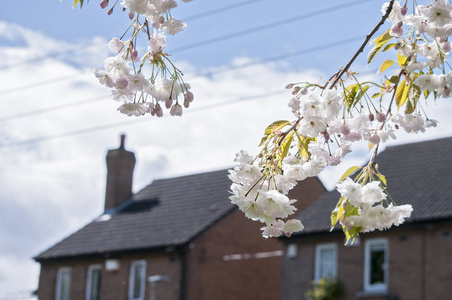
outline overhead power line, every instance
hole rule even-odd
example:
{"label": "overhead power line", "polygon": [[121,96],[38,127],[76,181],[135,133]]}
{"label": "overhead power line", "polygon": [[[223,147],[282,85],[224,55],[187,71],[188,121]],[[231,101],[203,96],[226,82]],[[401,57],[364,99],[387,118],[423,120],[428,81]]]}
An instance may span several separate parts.
{"label": "overhead power line", "polygon": [[[65,132],[57,134],[39,137],[37,138],[3,144],[0,144],[0,149],[4,148],[8,148],[20,146],[24,146],[34,144],[45,141],[84,134],[108,129],[136,124],[146,122],[154,120],[142,116],[142,118],[132,121],[122,121],[88,128]],[[199,108],[193,108],[186,112],[186,114],[207,110],[214,108],[220,107],[243,102],[248,101],[260,99],[280,94],[287,93],[287,90],[281,89],[282,90],[273,91],[262,94],[238,98],[233,100],[224,101],[216,103],[209,105],[205,105]]]}
{"label": "overhead power line", "polygon": [[[217,74],[224,73],[258,65],[262,65],[276,61],[285,59],[313,52],[327,48],[331,48],[348,44],[362,40],[362,36],[359,36],[332,42],[292,52],[270,57],[255,60],[239,65],[233,65],[225,67],[221,67],[216,69],[193,74],[188,76],[196,77],[216,75]],[[91,98],[79,101],[36,110],[0,117],[0,122],[9,121],[50,112],[72,107],[80,106],[103,100],[108,96],[103,97],[99,97]]]}
{"label": "overhead power line", "polygon": [[[266,26],[260,26],[247,29],[237,32],[217,37],[177,48],[172,51],[174,53],[178,51],[182,51],[207,45],[245,35],[274,28],[275,27],[291,23],[300,21],[320,15],[339,10],[370,1],[371,0],[360,0],[358,1],[354,1],[335,6],[329,8],[316,11],[289,18],[279,21],[271,23],[266,24]],[[9,94],[20,91],[27,90],[43,85],[51,84],[54,82],[59,82],[67,80],[70,80],[70,77],[62,78],[57,78],[48,80],[35,83],[31,85],[23,86],[6,90],[0,91],[0,95],[4,95]]]}
{"label": "overhead power line", "polygon": [[228,34],[217,37],[194,43],[183,46],[172,50],[172,53],[175,53],[215,43],[242,36],[274,28],[280,26],[295,22],[297,22],[331,12],[340,10],[344,9],[348,9],[353,6],[365,3],[371,0],[360,0],[358,1],[354,1],[342,4],[328,8],[315,11],[289,18],[283,20],[254,27]]}
{"label": "overhead power line", "polygon": [[98,96],[100,97],[95,97],[75,102],[65,103],[67,104],[58,105],[46,108],[39,109],[26,112],[19,113],[10,115],[4,117],[0,117],[0,122],[10,121],[13,120],[41,114],[45,113],[59,110],[71,107],[82,106],[80,105],[90,104],[94,102],[98,102],[109,98],[109,96]]}
{"label": "overhead power line", "polygon": [[[56,51],[29,59],[25,60],[9,65],[4,66],[0,66],[0,71],[4,71],[37,63],[50,58],[56,58],[79,52],[85,51],[92,48],[106,47],[105,43],[97,44],[99,43],[90,43],[79,46],[73,47],[60,51]],[[232,4],[226,5],[222,7],[193,15],[183,18],[183,21],[192,21],[217,14],[251,4],[254,4],[258,2],[262,2],[264,0],[247,0],[245,1],[239,2]]]}
{"label": "overhead power line", "polygon": [[11,94],[16,92],[20,92],[31,89],[43,86],[66,81],[73,80],[74,78],[78,78],[84,76],[91,73],[83,72],[78,72],[77,74],[61,77],[57,77],[45,80],[30,84],[12,88],[0,91],[0,96],[5,96],[3,95]]}
{"label": "overhead power line", "polygon": [[215,9],[197,14],[190,16],[182,18],[182,21],[186,22],[187,21],[191,21],[203,18],[205,17],[209,17],[216,14],[222,13],[226,11],[238,8],[246,5],[253,4],[258,2],[262,2],[264,0],[247,0],[245,1],[239,2],[228,5]]}
{"label": "overhead power line", "polygon": [[[269,57],[252,61],[242,64],[218,68],[213,70],[196,73],[192,75],[188,74],[188,76],[198,77],[203,76],[209,76],[213,74],[217,74],[229,72],[253,66],[266,64],[272,62],[289,58],[313,52],[327,48],[331,48],[348,44],[362,40],[362,36],[359,36],[332,42],[288,53],[285,53],[277,56]],[[34,110],[6,116],[4,117],[0,117],[0,122],[9,121],[30,116],[37,115],[72,107],[80,106],[103,100],[106,97],[96,97],[61,105],[54,106],[46,108]]]}
{"label": "overhead power line", "polygon": [[0,71],[4,71],[13,69],[34,64],[50,58],[56,58],[79,52],[85,51],[92,48],[107,47],[105,43],[91,43],[85,44],[80,46],[72,47],[62,51],[57,51],[46,54],[22,61],[14,63],[10,65],[0,66]]}

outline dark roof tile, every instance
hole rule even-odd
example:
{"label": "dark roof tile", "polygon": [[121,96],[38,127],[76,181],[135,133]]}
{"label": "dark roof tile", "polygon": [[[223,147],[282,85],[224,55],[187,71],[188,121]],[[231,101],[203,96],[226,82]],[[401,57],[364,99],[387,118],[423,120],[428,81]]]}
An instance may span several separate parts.
{"label": "dark roof tile", "polygon": [[[409,204],[413,205],[413,212],[407,222],[416,222],[452,218],[452,159],[451,155],[452,143],[452,138],[440,139],[389,147],[376,157],[380,172],[386,176],[388,183],[388,192],[398,205]],[[330,215],[340,197],[339,193],[335,190],[325,194],[297,216],[306,227],[301,234],[306,234],[318,232],[325,232],[330,230]]]}
{"label": "dark roof tile", "polygon": [[34,258],[39,261],[52,258],[99,254],[118,251],[156,248],[181,245],[188,242],[236,207],[228,201],[230,183],[227,170],[221,170],[212,172],[173,178],[157,180],[137,193],[118,211],[112,214],[109,220],[101,221],[105,216],[95,220],[59,243]]}

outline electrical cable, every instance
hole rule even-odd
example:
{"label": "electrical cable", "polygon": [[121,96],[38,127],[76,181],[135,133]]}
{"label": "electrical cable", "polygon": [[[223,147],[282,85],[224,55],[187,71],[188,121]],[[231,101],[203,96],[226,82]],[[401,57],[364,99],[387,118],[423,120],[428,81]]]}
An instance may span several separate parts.
{"label": "electrical cable", "polygon": [[[118,127],[131,125],[139,123],[153,121],[148,118],[143,117],[137,120],[131,121],[122,121],[88,128],[70,131],[31,139],[4,144],[0,144],[0,149],[9,148],[19,146],[24,146],[41,142],[51,140],[57,139],[70,136],[74,136]],[[216,103],[209,105],[204,105],[203,107],[191,109],[185,113],[188,114],[201,111],[219,107],[223,106],[227,106],[232,104],[241,103],[245,101],[260,99],[280,94],[287,93],[287,90],[280,90],[274,91],[252,96],[242,97],[232,100],[224,101]]]}

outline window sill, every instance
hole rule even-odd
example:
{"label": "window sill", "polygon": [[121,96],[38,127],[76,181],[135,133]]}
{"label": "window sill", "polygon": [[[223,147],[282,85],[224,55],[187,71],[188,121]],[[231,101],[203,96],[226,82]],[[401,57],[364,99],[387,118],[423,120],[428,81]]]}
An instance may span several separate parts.
{"label": "window sill", "polygon": [[355,293],[355,297],[360,299],[361,298],[375,298],[384,297],[388,297],[389,295],[388,291],[384,290],[380,290],[382,291],[360,291]]}

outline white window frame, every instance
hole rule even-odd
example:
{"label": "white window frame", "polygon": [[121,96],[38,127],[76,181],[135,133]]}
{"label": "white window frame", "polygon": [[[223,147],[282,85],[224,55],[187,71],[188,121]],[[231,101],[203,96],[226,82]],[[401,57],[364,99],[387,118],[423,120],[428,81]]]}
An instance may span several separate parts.
{"label": "white window frame", "polygon": [[62,300],[61,294],[61,290],[62,278],[64,274],[65,273],[69,273],[69,279],[70,277],[69,284],[69,294],[70,296],[70,291],[72,279],[71,268],[69,267],[60,267],[57,272],[57,276],[55,294],[55,300]]}
{"label": "white window frame", "polygon": [[100,270],[102,274],[102,269],[103,269],[101,264],[96,264],[94,265],[90,265],[88,268],[87,273],[86,288],[85,299],[87,300],[91,300],[90,295],[91,295],[92,285],[91,286],[92,280],[92,272],[95,270]]}
{"label": "white window frame", "polygon": [[333,279],[337,278],[337,244],[333,243],[329,243],[325,244],[320,244],[316,245],[315,262],[315,267],[314,280],[317,281],[321,279],[321,273],[320,275],[321,269],[321,255],[322,251],[327,250],[333,250],[334,252],[334,266],[332,274]]}
{"label": "white window frame", "polygon": [[[144,260],[137,260],[132,262],[130,266],[129,277],[129,300],[144,300],[145,298],[145,294],[146,274],[146,261]],[[140,294],[138,298],[134,298],[133,295],[134,288],[133,285],[135,281],[135,274],[134,270],[135,266],[142,266],[141,278],[140,287]]]}
{"label": "white window frame", "polygon": [[[365,258],[364,267],[364,290],[367,292],[385,292],[388,290],[388,286],[389,272],[388,273],[389,251],[388,240],[385,238],[379,238],[375,239],[370,239],[366,240],[365,245],[365,253],[364,260]],[[370,280],[371,264],[371,250],[376,247],[380,248],[382,247],[384,251],[385,256],[383,265],[384,275],[384,282],[376,284],[371,284]]]}

